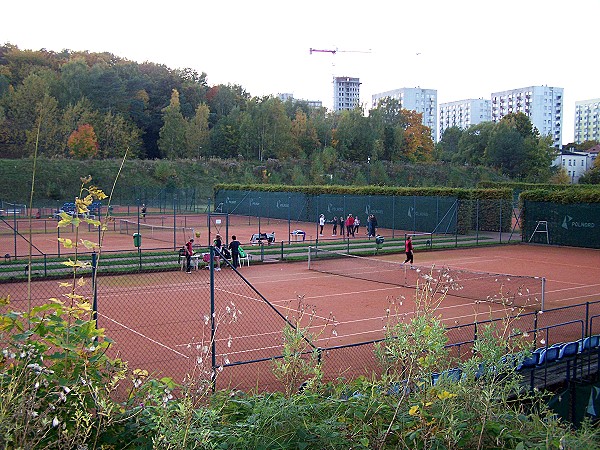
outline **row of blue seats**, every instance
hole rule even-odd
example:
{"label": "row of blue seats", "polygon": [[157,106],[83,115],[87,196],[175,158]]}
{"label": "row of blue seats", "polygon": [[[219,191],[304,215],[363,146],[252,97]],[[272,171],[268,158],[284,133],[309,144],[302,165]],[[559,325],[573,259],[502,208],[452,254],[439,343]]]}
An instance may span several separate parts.
{"label": "row of blue seats", "polygon": [[[528,356],[523,359],[516,367],[517,371],[539,367],[581,354],[585,354],[596,349],[600,350],[600,335],[594,335],[573,342],[559,343],[546,347],[537,348]],[[439,373],[432,373],[432,381],[434,385],[442,378],[446,380],[455,382],[460,381],[463,375],[463,371],[459,368],[452,368]],[[483,374],[484,368],[481,366],[476,376]],[[506,362],[509,357],[504,357],[502,362]]]}
{"label": "row of blue seats", "polygon": [[586,353],[592,350],[600,347],[600,335],[593,335],[573,342],[559,343],[546,347],[537,348],[532,352],[530,356],[526,357],[516,369],[519,370],[540,366],[574,356],[578,354]]}

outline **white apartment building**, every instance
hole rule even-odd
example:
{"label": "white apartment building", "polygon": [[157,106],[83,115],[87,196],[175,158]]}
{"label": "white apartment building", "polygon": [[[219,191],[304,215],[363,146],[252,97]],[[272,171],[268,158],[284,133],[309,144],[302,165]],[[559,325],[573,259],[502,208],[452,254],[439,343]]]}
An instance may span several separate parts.
{"label": "white apartment building", "polygon": [[565,151],[558,155],[553,164],[553,165],[562,167],[568,175],[572,184],[576,184],[581,176],[588,170],[593,167],[595,156],[587,152]]}
{"label": "white apartment building", "polygon": [[431,89],[423,89],[418,87],[416,88],[401,88],[372,95],[372,107],[376,108],[379,101],[384,98],[389,97],[398,100],[403,109],[412,110],[422,114],[422,124],[431,128],[431,137],[435,143],[437,140],[437,90]]}
{"label": "white apartment building", "polygon": [[298,101],[305,102],[307,103],[309,107],[317,109],[322,107],[322,101],[318,100],[313,100],[295,99],[293,94],[291,93],[278,93],[277,96],[284,103],[289,100],[292,101],[296,100]]}
{"label": "white apartment building", "polygon": [[592,100],[576,101],[575,104],[575,116],[574,139],[575,143],[579,144],[586,141],[593,140],[600,140],[600,99],[590,99]]}
{"label": "white apartment building", "polygon": [[521,112],[527,115],[532,123],[538,130],[542,136],[551,136],[554,148],[560,148],[562,144],[563,95],[563,88],[543,86],[531,86],[528,87],[506,91],[491,93],[492,110],[491,113],[492,121],[497,122],[501,120],[506,114]]}
{"label": "white apartment building", "polygon": [[345,110],[351,110],[360,105],[360,82],[359,78],[349,77],[344,76],[342,77],[333,77],[333,110],[337,112]]}
{"label": "white apartment building", "polygon": [[481,99],[469,99],[443,103],[439,104],[439,129],[440,137],[447,128],[456,127],[465,130],[472,125],[491,121],[491,100]]}

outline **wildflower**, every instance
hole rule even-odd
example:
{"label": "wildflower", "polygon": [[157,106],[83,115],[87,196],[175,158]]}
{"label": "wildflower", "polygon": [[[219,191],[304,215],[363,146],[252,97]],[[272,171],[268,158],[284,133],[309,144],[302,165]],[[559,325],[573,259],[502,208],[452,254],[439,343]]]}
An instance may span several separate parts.
{"label": "wildflower", "polygon": [[52,425],[53,427],[57,427],[59,424],[60,423],[58,418],[54,417],[53,422],[52,420]]}
{"label": "wildflower", "polygon": [[447,391],[443,391],[442,393],[438,393],[437,396],[440,400],[443,400],[455,397],[458,395]]}
{"label": "wildflower", "polygon": [[409,410],[409,415],[413,416],[417,415],[419,411],[419,406],[417,405],[413,405]]}

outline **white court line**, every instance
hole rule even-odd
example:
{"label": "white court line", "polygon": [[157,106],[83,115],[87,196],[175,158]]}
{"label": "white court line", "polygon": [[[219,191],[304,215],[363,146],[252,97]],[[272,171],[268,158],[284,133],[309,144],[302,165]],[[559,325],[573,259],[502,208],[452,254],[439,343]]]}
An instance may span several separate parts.
{"label": "white court line", "polygon": [[[546,291],[547,293],[550,292],[559,292],[571,290],[581,289],[589,287],[596,287],[600,286],[600,284],[591,284],[593,285],[586,284],[582,284],[570,283],[568,284],[573,284],[576,286],[572,287],[558,289],[554,289],[550,291]],[[599,293],[594,293],[596,294],[589,294],[592,295],[599,295]],[[562,283],[566,283],[568,282],[564,282]],[[558,284],[558,281],[554,281],[557,282]]]}
{"label": "white court line", "polygon": [[179,352],[178,351],[163,344],[143,334],[123,324],[103,314],[99,313],[99,315],[122,327],[127,330],[132,332],[153,343],[154,343],[183,357],[189,359],[189,356]]}

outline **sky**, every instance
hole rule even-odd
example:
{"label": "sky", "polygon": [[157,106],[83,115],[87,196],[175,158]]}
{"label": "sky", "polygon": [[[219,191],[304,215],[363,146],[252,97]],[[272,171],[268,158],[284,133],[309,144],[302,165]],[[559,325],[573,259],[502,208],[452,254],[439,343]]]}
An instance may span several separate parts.
{"label": "sky", "polygon": [[[453,0],[373,0],[369,2],[353,0],[306,0],[293,2],[282,0],[229,1],[181,0],[170,2],[128,0],[95,2],[64,0],[18,0],[4,3],[0,9],[0,44],[10,43],[22,50],[63,50],[107,52],[132,61],[162,64],[170,68],[189,68],[206,73],[208,84],[239,84],[252,96],[292,93],[296,99],[321,100],[328,109],[333,106],[333,76],[359,77],[361,82],[361,103],[370,108],[372,94],[405,87],[418,87],[437,90],[439,103],[476,98],[490,99],[491,93],[530,86],[551,86],[564,88],[563,143],[573,142],[575,101],[600,98],[600,84],[596,71],[600,0]],[[309,48],[338,51],[310,54]]]}

